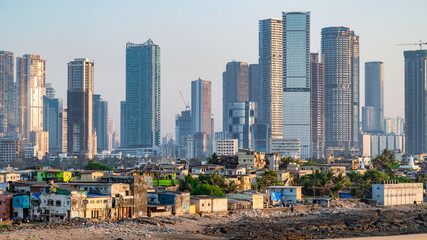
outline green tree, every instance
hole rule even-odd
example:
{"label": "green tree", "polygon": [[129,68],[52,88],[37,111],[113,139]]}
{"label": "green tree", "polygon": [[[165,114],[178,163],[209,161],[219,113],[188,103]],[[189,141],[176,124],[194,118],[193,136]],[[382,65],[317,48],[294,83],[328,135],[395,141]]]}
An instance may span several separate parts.
{"label": "green tree", "polygon": [[195,188],[192,194],[195,195],[208,195],[212,196],[223,197],[225,196],[221,188],[217,187],[218,186],[213,186],[209,184],[203,184]]}
{"label": "green tree", "polygon": [[208,163],[211,164],[218,164],[218,155],[214,152],[208,159]]}
{"label": "green tree", "polygon": [[388,169],[390,173],[390,171],[396,163],[395,157],[393,153],[391,153],[388,149],[384,149],[381,155],[376,156],[373,161],[373,166],[378,170],[383,170]]}
{"label": "green tree", "polygon": [[339,198],[339,195],[342,191],[343,190],[351,185],[351,182],[349,177],[345,176],[341,173],[340,172],[337,176],[333,176],[332,178],[333,186],[331,189],[332,196],[333,195],[335,198]]}
{"label": "green tree", "polygon": [[191,173],[189,173],[185,178],[184,180],[180,180],[179,186],[180,190],[180,191],[187,192],[193,192],[193,191],[199,184],[199,180],[193,177]]}
{"label": "green tree", "polygon": [[281,181],[278,179],[278,175],[276,171],[266,171],[260,176],[262,177],[257,178],[256,181],[259,188],[260,189],[264,189],[270,186],[277,186],[281,185]]}
{"label": "green tree", "polygon": [[116,171],[117,169],[111,167],[94,161],[89,161],[89,162],[85,167],[86,170],[97,170],[112,171]]}

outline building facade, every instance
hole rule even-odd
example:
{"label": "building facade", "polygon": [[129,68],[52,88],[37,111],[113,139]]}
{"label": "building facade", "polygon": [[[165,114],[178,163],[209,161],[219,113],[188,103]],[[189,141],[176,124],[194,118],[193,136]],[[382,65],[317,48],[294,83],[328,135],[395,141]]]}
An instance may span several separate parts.
{"label": "building facade", "polygon": [[14,56],[13,52],[5,51],[0,51],[0,134],[4,135],[8,133],[8,131],[14,131],[14,117],[15,119],[14,110]]}
{"label": "building facade", "polygon": [[310,57],[310,61],[311,95],[311,128],[312,150],[312,154],[314,158],[321,159],[325,157],[325,103],[325,89],[324,68],[323,57],[319,58],[319,53],[311,53]]}
{"label": "building facade", "polygon": [[[261,91],[260,77],[259,64],[250,64],[249,67],[249,101],[255,102],[257,106],[259,106],[260,100],[260,89]],[[258,107],[257,112],[259,108],[260,107]]]}
{"label": "building facade", "polygon": [[126,100],[121,103],[121,141],[122,147],[133,148],[149,147],[154,148],[160,145],[160,100],[161,96],[160,85],[160,47],[154,43],[150,38],[147,42],[140,44],[126,43]]}
{"label": "building facade", "polygon": [[24,151],[22,141],[12,138],[0,138],[0,161],[7,162],[12,162],[16,160],[16,158],[23,158],[24,156]]}
{"label": "building facade", "polygon": [[96,135],[93,130],[93,95],[94,73],[94,63],[89,61],[87,58],[80,58],[68,63],[68,80],[67,103],[67,132],[67,141],[68,145],[67,150],[70,155],[92,158],[96,153],[93,142],[96,141]]}
{"label": "building facade", "polygon": [[417,50],[413,51],[404,51],[405,63],[405,135],[406,153],[411,154],[427,153],[427,114],[426,107],[427,96],[426,92],[427,88],[426,84],[427,80],[427,50]]}
{"label": "building facade", "polygon": [[236,139],[216,139],[214,140],[213,141],[213,153],[215,153],[219,156],[233,156],[237,154],[239,150],[238,144],[238,140]]}
{"label": "building facade", "polygon": [[228,104],[232,102],[243,101],[249,101],[249,68],[247,62],[240,62],[235,61],[227,63],[225,72],[223,72],[223,132],[228,131],[228,125],[229,113]]}
{"label": "building facade", "polygon": [[230,134],[230,138],[238,139],[238,145],[239,149],[246,149],[250,150],[252,148],[253,132],[253,126],[255,123],[255,112],[256,106],[255,102],[246,101],[244,102],[231,102],[228,104],[229,114],[229,118],[226,123],[228,127],[227,130]]}
{"label": "building facade", "polygon": [[283,127],[283,111],[282,107],[283,101],[283,88],[282,84],[283,80],[282,57],[283,52],[282,37],[282,19],[265,19],[259,21],[259,67],[261,91],[260,96],[260,122],[269,125],[271,129],[271,137],[276,138],[282,137]]}
{"label": "building facade", "polygon": [[325,144],[326,148],[337,149],[343,153],[357,152],[359,132],[359,37],[347,27],[328,27],[322,29],[322,35],[321,46],[324,57],[325,75]]}
{"label": "building facade", "polygon": [[311,145],[311,113],[310,104],[311,100],[310,95],[310,12],[283,12],[283,104],[283,137],[292,139],[299,138],[301,145],[301,158],[307,158],[312,156]]}
{"label": "building facade", "polygon": [[46,96],[43,97],[43,131],[49,132],[49,153],[62,153],[63,131],[62,133],[63,127],[63,104],[62,99],[54,98],[50,98]]}
{"label": "building facade", "polygon": [[108,119],[108,102],[102,99],[100,95],[94,93],[93,98],[93,128],[96,133],[97,141],[97,152],[107,151],[109,150]]}
{"label": "building facade", "polygon": [[22,139],[29,139],[29,134],[37,128],[43,128],[43,97],[46,91],[45,86],[46,85],[45,66],[46,61],[38,55],[27,54],[17,58],[17,80],[19,88],[19,101],[18,105],[19,119],[18,127],[20,135]]}
{"label": "building facade", "polygon": [[369,133],[379,133],[383,132],[384,106],[384,66],[383,62],[377,61],[371,62],[365,62],[365,107],[362,108],[362,131]]}
{"label": "building facade", "polygon": [[300,159],[301,157],[301,148],[300,139],[271,139],[271,143],[270,144],[271,148],[269,152],[270,153],[275,154],[279,154],[280,158],[289,157],[296,159]]}
{"label": "building facade", "polygon": [[175,132],[176,144],[179,145],[185,145],[186,140],[187,138],[191,133],[191,123],[192,119],[191,117],[191,113],[190,109],[185,111],[181,111],[181,114],[177,114],[175,120]]}

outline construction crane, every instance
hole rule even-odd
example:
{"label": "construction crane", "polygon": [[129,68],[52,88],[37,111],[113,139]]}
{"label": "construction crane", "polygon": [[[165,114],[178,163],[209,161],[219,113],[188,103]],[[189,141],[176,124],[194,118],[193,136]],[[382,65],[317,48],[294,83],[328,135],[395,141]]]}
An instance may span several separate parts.
{"label": "construction crane", "polygon": [[427,45],[427,42],[422,42],[421,39],[418,43],[414,43],[402,44],[396,44],[399,45],[417,45],[421,48],[419,49],[422,50],[422,45]]}
{"label": "construction crane", "polygon": [[179,89],[179,92],[181,96],[185,106],[186,111],[189,111],[190,109],[189,103],[188,102],[186,103],[185,99],[181,91]]}

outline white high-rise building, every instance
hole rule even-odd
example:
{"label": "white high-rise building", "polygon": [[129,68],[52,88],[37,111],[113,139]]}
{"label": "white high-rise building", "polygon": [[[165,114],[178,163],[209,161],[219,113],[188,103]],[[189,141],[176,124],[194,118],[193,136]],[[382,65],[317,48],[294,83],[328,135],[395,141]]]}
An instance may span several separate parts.
{"label": "white high-rise building", "polygon": [[46,93],[46,87],[45,64],[46,60],[41,59],[39,55],[26,54],[26,55],[17,58],[17,80],[19,87],[19,101],[18,106],[19,118],[19,122],[18,126],[20,135],[23,139],[29,139],[31,131],[38,129],[43,128],[43,97]]}
{"label": "white high-rise building", "polygon": [[217,140],[213,140],[213,153],[215,153],[219,156],[232,156],[237,155],[238,151],[238,139],[215,139]]}
{"label": "white high-rise building", "polygon": [[311,140],[310,93],[310,12],[283,12],[283,138],[295,139],[299,137],[301,145],[301,158],[307,158],[312,156],[311,149]]}
{"label": "white high-rise building", "polygon": [[283,111],[282,106],[283,80],[282,57],[283,52],[282,37],[282,19],[272,19],[259,20],[259,60],[260,82],[261,86],[260,109],[261,107],[260,116],[261,122],[267,124],[271,127],[271,137],[276,138],[281,138],[282,136]]}

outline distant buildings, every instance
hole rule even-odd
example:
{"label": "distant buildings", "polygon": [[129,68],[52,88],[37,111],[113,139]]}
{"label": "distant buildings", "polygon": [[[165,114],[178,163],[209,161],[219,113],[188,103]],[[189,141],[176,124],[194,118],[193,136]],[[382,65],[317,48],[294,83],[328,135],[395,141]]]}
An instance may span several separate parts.
{"label": "distant buildings", "polygon": [[405,135],[405,119],[402,117],[398,117],[394,118],[390,117],[386,117],[385,119],[384,117],[384,122],[383,127],[384,125],[384,129],[383,131],[387,134]]}
{"label": "distant buildings", "polygon": [[3,135],[3,136],[9,132],[14,131],[14,117],[15,119],[14,110],[14,101],[15,97],[14,88],[14,56],[13,52],[5,51],[0,51],[0,136]]}
{"label": "distant buildings", "polygon": [[93,98],[93,128],[96,133],[97,141],[97,152],[99,152],[108,151],[109,147],[108,128],[108,102],[102,99],[100,95],[94,93]]}
{"label": "distant buildings", "polygon": [[260,97],[260,122],[269,125],[271,129],[271,137],[278,138],[282,137],[283,111],[282,106],[283,84],[282,53],[283,55],[282,34],[282,19],[265,19],[259,21],[259,66],[261,90]]}
{"label": "distant buildings", "polygon": [[191,117],[191,113],[190,109],[185,111],[181,111],[181,114],[177,114],[175,119],[175,132],[176,144],[179,145],[185,145],[185,143],[188,137],[191,133],[191,123],[192,119]]}
{"label": "distant buildings", "polygon": [[383,62],[376,61],[372,62],[365,62],[365,107],[362,108],[362,131],[369,133],[379,133],[383,132],[384,106],[384,66]]}
{"label": "distant buildings", "polygon": [[257,107],[257,112],[259,112],[260,94],[261,91],[260,86],[261,88],[260,79],[259,64],[250,64],[249,67],[249,101],[255,102]]}
{"label": "distant buildings", "polygon": [[194,135],[194,141],[197,143],[195,147],[196,151],[196,157],[201,158],[207,157],[211,153],[212,139],[214,134],[212,113],[211,108],[211,83],[212,82],[200,79],[191,82],[191,128],[191,134]]}
{"label": "distant buildings", "polygon": [[17,158],[23,158],[24,156],[24,151],[22,141],[21,141],[17,139],[9,138],[0,138],[0,161],[5,162],[11,162],[15,160]]}
{"label": "distant buildings", "polygon": [[346,153],[357,152],[359,132],[359,37],[347,27],[328,27],[322,29],[321,49],[325,59],[324,63],[325,69],[325,147],[335,149],[342,153]]}
{"label": "distant buildings", "polygon": [[405,121],[406,153],[411,154],[427,153],[427,116],[426,105],[427,97],[426,90],[427,75],[426,71],[427,61],[427,50],[417,50],[413,51],[404,51],[405,63]]}
{"label": "distant buildings", "polygon": [[237,154],[239,150],[238,141],[237,139],[216,139],[214,140],[213,141],[213,150],[212,152],[217,154],[219,156],[233,156]]}
{"label": "distant buildings", "polygon": [[253,126],[255,123],[255,112],[256,106],[255,102],[245,101],[238,102],[230,102],[228,105],[229,118],[227,122],[227,130],[231,137],[229,138],[238,139],[239,149],[252,149],[253,131]]}
{"label": "distant buildings", "polygon": [[18,127],[20,135],[22,139],[29,139],[30,132],[38,128],[43,129],[43,97],[46,92],[46,82],[45,63],[47,62],[38,55],[27,54],[17,58],[17,80],[19,88],[19,104],[18,102],[19,120]]}
{"label": "distant buildings", "polygon": [[311,100],[310,95],[310,20],[310,12],[283,12],[283,95],[283,138],[288,138],[292,139],[299,138],[301,143],[301,158],[307,158],[312,156],[311,147],[311,129],[310,104]]}
{"label": "distant buildings", "polygon": [[89,61],[87,58],[79,58],[68,63],[68,81],[67,102],[68,132],[67,137],[68,147],[68,153],[75,156],[91,158],[96,154],[96,134],[93,129],[93,95],[94,73],[94,63]]}
{"label": "distant buildings", "polygon": [[63,134],[62,129],[63,131],[63,104],[62,99],[54,98],[54,96],[50,95],[51,99],[47,96],[43,96],[43,131],[48,132],[49,138],[49,153],[53,153],[55,154],[62,153]]}
{"label": "distant buildings", "polygon": [[312,157],[320,159],[325,157],[325,91],[325,87],[324,62],[323,57],[319,58],[319,53],[311,53],[310,55],[311,89],[311,128],[312,150]]}
{"label": "distant buildings", "polygon": [[301,156],[301,152],[300,139],[271,139],[271,143],[270,144],[271,148],[269,152],[272,153],[279,154],[280,158],[289,157],[296,159],[300,159]]}
{"label": "distant buildings", "polygon": [[122,147],[129,148],[157,148],[160,144],[160,99],[161,95],[160,86],[160,47],[154,43],[150,38],[147,42],[141,44],[127,43],[126,46],[126,101],[122,101],[121,106],[121,141]]}

